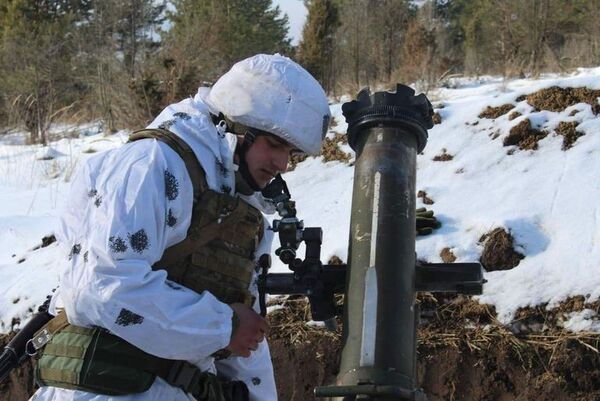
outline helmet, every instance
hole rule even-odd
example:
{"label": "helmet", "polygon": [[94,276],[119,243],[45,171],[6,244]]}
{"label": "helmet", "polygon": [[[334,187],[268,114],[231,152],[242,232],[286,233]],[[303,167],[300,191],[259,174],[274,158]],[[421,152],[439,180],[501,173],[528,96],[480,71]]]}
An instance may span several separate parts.
{"label": "helmet", "polygon": [[222,113],[233,122],[271,133],[283,139],[292,145],[309,154],[317,154],[329,124],[330,112],[326,95],[320,84],[302,67],[290,59],[279,54],[271,55],[260,54],[241,61],[237,63],[215,83],[206,97],[205,102],[214,114]]}

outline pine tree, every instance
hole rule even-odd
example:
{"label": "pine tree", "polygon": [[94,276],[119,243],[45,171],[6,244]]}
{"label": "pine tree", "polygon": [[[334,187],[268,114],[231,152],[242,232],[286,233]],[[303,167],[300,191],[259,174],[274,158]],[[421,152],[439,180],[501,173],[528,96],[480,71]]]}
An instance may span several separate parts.
{"label": "pine tree", "polygon": [[169,15],[172,27],[166,34],[165,45],[163,53],[165,72],[162,80],[167,83],[168,98],[174,100],[194,94],[199,84],[205,81],[212,82],[222,74],[235,62],[257,53],[275,53],[290,54],[291,48],[288,33],[288,16],[281,16],[280,8],[272,6],[271,0],[175,0],[173,4],[177,10]]}
{"label": "pine tree", "polygon": [[303,28],[302,35],[302,39],[298,46],[297,57],[298,62],[304,66],[325,88],[328,92],[332,87],[332,60],[334,45],[334,35],[336,30],[339,25],[339,19],[337,7],[332,0],[311,0],[307,2],[308,16]]}
{"label": "pine tree", "polygon": [[158,31],[160,26],[165,20],[164,12],[167,4],[164,0],[162,3],[150,0],[128,0],[118,2],[117,7],[116,39],[118,44],[118,51],[123,54],[123,61],[126,68],[132,78],[136,77],[136,63],[143,61],[143,58],[155,50],[160,45],[152,33]]}

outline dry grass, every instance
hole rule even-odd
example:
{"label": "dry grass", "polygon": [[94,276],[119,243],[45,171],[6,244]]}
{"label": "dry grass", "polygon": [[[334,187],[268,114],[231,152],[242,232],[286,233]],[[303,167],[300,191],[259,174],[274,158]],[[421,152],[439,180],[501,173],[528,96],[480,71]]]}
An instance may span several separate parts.
{"label": "dry grass", "polygon": [[[540,350],[551,351],[564,344],[573,341],[600,356],[600,333],[592,332],[584,332],[572,333],[564,331],[558,324],[558,317],[571,311],[587,308],[600,310],[600,301],[588,304],[582,302],[582,297],[575,297],[561,303],[558,307],[548,310],[543,306],[522,309],[518,314],[515,322],[523,320],[528,316],[543,313],[547,315],[544,331],[516,334],[512,330],[512,325],[503,325],[497,321],[495,309],[489,305],[481,304],[467,297],[458,295],[448,297],[435,296],[430,293],[420,293],[417,302],[421,311],[421,316],[418,334],[419,347],[424,349],[446,347],[457,349],[467,348],[472,351],[489,351],[501,348],[509,348],[519,355]],[[337,340],[341,339],[341,329],[333,332],[307,324],[310,320],[310,306],[304,297],[289,297],[285,299],[279,299],[275,303],[284,306],[268,314],[271,326],[270,339],[282,339],[292,346],[309,343],[318,338],[327,337]]]}
{"label": "dry grass", "polygon": [[[339,144],[347,144],[347,136],[343,134],[335,134],[334,138],[325,138],[322,144],[319,155],[323,157],[323,162],[340,161],[347,164],[350,161],[351,155],[341,150]],[[300,154],[302,155],[292,156],[289,162],[288,171],[294,170],[297,165],[307,159],[307,154]]]}

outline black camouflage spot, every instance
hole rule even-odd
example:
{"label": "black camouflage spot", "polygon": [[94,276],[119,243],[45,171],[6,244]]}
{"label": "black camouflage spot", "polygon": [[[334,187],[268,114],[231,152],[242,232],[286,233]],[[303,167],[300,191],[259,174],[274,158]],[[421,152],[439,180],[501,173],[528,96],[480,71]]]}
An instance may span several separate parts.
{"label": "black camouflage spot", "polygon": [[145,250],[149,248],[149,240],[147,235],[144,229],[142,229],[132,234],[128,234],[129,241],[130,245],[134,251],[141,254]]}
{"label": "black camouflage spot", "polygon": [[118,325],[123,326],[127,326],[139,324],[143,322],[144,318],[141,316],[133,312],[123,308],[120,312],[115,322]]}
{"label": "black camouflage spot", "polygon": [[184,120],[188,120],[191,119],[191,116],[188,114],[184,112],[178,112],[173,114],[174,117],[179,118]]}
{"label": "black camouflage spot", "polygon": [[98,207],[101,205],[102,201],[102,197],[98,196],[97,196],[94,202],[94,204],[97,208]]}
{"label": "black camouflage spot", "polygon": [[169,287],[174,290],[180,290],[183,288],[169,281],[165,281],[165,284]]}
{"label": "black camouflage spot", "polygon": [[169,227],[173,227],[176,225],[177,221],[176,217],[173,214],[172,209],[169,209],[168,211],[167,220],[166,222]]}
{"label": "black camouflage spot", "polygon": [[88,192],[87,196],[90,198],[92,198],[96,196],[98,192],[97,191],[96,189],[92,189],[89,191]]}
{"label": "black camouflage spot", "polygon": [[114,253],[124,253],[128,248],[124,240],[120,237],[111,236],[109,239],[110,245],[109,244],[109,249]]}
{"label": "black camouflage spot", "polygon": [[76,255],[80,254],[81,250],[81,245],[79,244],[74,244],[69,254],[69,260],[71,260],[72,259],[74,255]]}
{"label": "black camouflage spot", "polygon": [[84,263],[87,263],[88,261],[89,252],[87,251],[86,251],[83,256],[84,260]]}
{"label": "black camouflage spot", "polygon": [[252,384],[256,386],[256,385],[260,385],[261,383],[261,379],[258,377],[253,377],[252,380]]}
{"label": "black camouflage spot", "polygon": [[178,196],[179,185],[178,181],[174,175],[167,170],[166,169],[164,174],[165,184],[165,193],[168,199],[171,201],[175,200]]}
{"label": "black camouflage spot", "polygon": [[217,159],[215,159],[217,170],[222,176],[227,177],[229,171],[225,165],[221,160]]}
{"label": "black camouflage spot", "polygon": [[157,127],[161,129],[169,130],[171,126],[175,124],[176,120],[172,119],[171,120],[167,120],[162,123]]}
{"label": "black camouflage spot", "polygon": [[232,188],[224,184],[221,187],[221,191],[226,194],[231,194]]}

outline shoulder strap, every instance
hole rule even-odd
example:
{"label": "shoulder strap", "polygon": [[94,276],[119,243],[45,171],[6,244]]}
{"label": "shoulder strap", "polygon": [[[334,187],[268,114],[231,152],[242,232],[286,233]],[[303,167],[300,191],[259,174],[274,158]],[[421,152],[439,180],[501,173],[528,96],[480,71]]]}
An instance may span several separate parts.
{"label": "shoulder strap", "polygon": [[[205,172],[188,144],[172,132],[164,129],[144,129],[136,131],[130,135],[129,142],[141,139],[150,138],[156,139],[170,146],[183,160],[192,182],[194,195],[194,207],[199,206],[199,201],[203,194],[210,190],[206,181]],[[191,238],[189,230],[185,239],[165,249],[160,260],[153,265],[153,268],[164,268],[173,264],[180,260],[182,255],[186,255],[190,253],[199,246],[202,246],[218,237],[218,222],[214,222],[204,229],[200,238]],[[194,218],[196,214],[193,213],[190,228],[195,226]]]}
{"label": "shoulder strap", "polygon": [[164,129],[151,129],[149,128],[136,131],[131,134],[129,138],[129,142],[141,139],[151,138],[156,139],[170,146],[183,160],[193,185],[194,203],[198,201],[203,193],[208,189],[208,185],[206,181],[206,175],[204,170],[199,162],[190,146],[183,140],[172,132]]}

